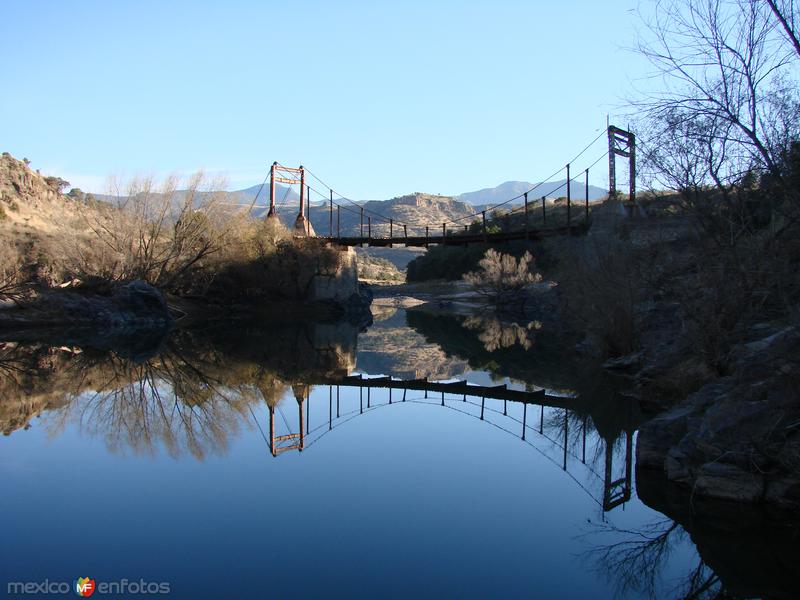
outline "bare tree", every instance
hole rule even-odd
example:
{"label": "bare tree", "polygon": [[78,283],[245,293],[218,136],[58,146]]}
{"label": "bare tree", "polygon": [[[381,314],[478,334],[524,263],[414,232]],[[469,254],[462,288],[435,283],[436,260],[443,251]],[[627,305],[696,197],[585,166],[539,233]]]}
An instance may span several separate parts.
{"label": "bare tree", "polygon": [[29,291],[23,283],[21,258],[20,254],[10,241],[0,240],[0,301],[9,300],[16,303],[23,299]]}
{"label": "bare tree", "polygon": [[[797,181],[800,170],[800,95],[796,78],[800,47],[797,43],[797,12],[793,0],[660,0],[642,17],[645,27],[637,49],[654,67],[651,90],[632,103],[639,115],[640,167],[656,188],[676,190],[683,209],[694,217],[701,234],[694,239],[693,280],[678,294],[690,328],[701,338],[694,341],[713,369],[724,373],[729,365],[729,350],[749,317],[786,313],[786,307],[794,305],[800,289],[796,274],[797,251],[793,244],[800,219],[800,193]],[[671,282],[672,291],[682,286]]]}
{"label": "bare tree", "polygon": [[241,241],[246,237],[240,230],[246,221],[243,211],[232,211],[225,203],[224,183],[217,181],[207,183],[202,173],[197,173],[189,179],[184,189],[180,189],[178,178],[170,177],[159,186],[152,178],[132,180],[121,195],[117,186],[117,207],[111,210],[99,211],[87,208],[84,212],[84,220],[96,238],[91,244],[82,239],[76,242],[73,254],[75,270],[81,275],[95,275],[113,280],[142,279],[165,289],[176,288],[189,271],[196,269],[205,261],[231,247],[228,242]]}
{"label": "bare tree", "polygon": [[798,35],[797,22],[800,22],[800,15],[798,15],[798,6],[795,5],[794,0],[766,0],[774,16],[780,24],[783,29],[787,39],[791,43],[794,48],[799,58],[800,56],[800,35]]}
{"label": "bare tree", "polygon": [[[638,45],[639,52],[648,59],[655,69],[653,78],[659,81],[659,90],[648,92],[635,105],[648,122],[661,124],[656,133],[675,127],[680,128],[683,136],[700,144],[707,169],[705,182],[727,184],[738,181],[750,169],[776,170],[787,148],[786,139],[798,139],[798,122],[785,113],[796,116],[798,102],[795,83],[790,80],[788,66],[798,57],[793,49],[786,44],[770,6],[759,0],[664,0],[657,3],[651,15],[643,15],[645,32]],[[661,142],[660,136],[652,138],[649,146],[654,147]]]}

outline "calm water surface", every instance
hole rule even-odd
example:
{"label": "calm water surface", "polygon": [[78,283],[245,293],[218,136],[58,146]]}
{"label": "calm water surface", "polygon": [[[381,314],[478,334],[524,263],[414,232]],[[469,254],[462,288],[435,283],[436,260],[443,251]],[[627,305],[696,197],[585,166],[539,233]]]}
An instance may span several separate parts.
{"label": "calm water surface", "polygon": [[[638,496],[634,465],[635,431],[642,418],[636,404],[616,394],[613,382],[562,355],[538,323],[505,324],[488,317],[463,318],[392,310],[379,314],[374,325],[360,334],[345,325],[173,332],[167,339],[140,339],[137,347],[121,349],[118,340],[57,339],[42,343],[6,343],[1,350],[4,437],[0,441],[2,539],[0,569],[4,593],[8,582],[71,581],[87,575],[99,583],[123,580],[169,583],[172,598],[456,597],[570,598],[681,597],[695,590],[717,592],[722,585],[759,585],[758,577],[719,582],[720,573],[737,567],[725,558],[702,556],[677,508],[669,517],[644,503]],[[509,389],[547,392],[526,404],[473,394],[361,387],[344,377],[358,375],[409,380],[465,381],[482,386],[505,384]],[[672,507],[661,488],[638,484],[640,494],[650,494],[649,505]]]}

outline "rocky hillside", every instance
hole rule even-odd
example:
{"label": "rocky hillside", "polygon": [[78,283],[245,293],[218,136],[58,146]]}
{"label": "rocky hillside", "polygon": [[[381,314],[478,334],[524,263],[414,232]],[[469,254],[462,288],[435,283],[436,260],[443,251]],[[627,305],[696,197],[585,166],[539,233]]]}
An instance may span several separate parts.
{"label": "rocky hillside", "polygon": [[371,202],[365,205],[365,209],[381,212],[401,222],[408,223],[410,227],[414,224],[418,224],[424,227],[427,223],[434,227],[443,222],[461,219],[467,217],[475,212],[474,208],[452,197],[432,195],[421,193],[416,193],[395,198],[377,204],[373,207]]}
{"label": "rocky hillside", "polygon": [[63,231],[88,231],[85,216],[87,211],[104,211],[107,207],[97,203],[77,190],[65,195],[61,191],[70,184],[59,178],[46,176],[29,168],[25,161],[18,160],[4,152],[0,158],[0,268],[4,273],[19,268],[30,270],[32,275],[47,278],[54,276],[56,270],[53,261],[63,254]]}

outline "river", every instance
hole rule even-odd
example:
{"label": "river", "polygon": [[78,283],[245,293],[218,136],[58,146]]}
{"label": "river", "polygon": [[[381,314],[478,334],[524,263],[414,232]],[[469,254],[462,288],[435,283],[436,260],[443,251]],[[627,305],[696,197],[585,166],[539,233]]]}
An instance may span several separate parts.
{"label": "river", "polygon": [[[83,576],[131,598],[156,589],[178,598],[584,598],[711,597],[723,588],[736,595],[791,597],[798,552],[790,534],[769,527],[744,508],[715,509],[716,520],[698,519],[662,481],[635,471],[636,429],[644,418],[635,401],[618,393],[619,382],[564,353],[540,322],[505,323],[490,315],[454,316],[427,311],[383,308],[370,328],[360,332],[345,324],[258,327],[227,325],[130,338],[63,332],[11,337],[1,346],[0,471],[4,483],[0,503],[3,526],[0,567],[3,585],[73,582]],[[445,391],[430,382],[465,382]]]}

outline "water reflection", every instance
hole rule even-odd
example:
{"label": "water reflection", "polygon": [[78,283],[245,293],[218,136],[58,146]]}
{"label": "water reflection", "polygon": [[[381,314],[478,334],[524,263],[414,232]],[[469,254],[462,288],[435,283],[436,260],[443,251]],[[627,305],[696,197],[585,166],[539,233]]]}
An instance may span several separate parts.
{"label": "water reflection", "polygon": [[[797,541],[800,534],[800,524],[788,515],[769,515],[758,507],[698,500],[694,501],[660,475],[640,471],[637,475],[637,492],[643,501],[654,508],[664,511],[664,517],[633,529],[618,526],[611,521],[594,522],[583,538],[589,547],[584,556],[588,563],[614,583],[619,595],[642,594],[652,598],[796,598],[798,590],[796,566],[800,563]],[[668,577],[669,565],[674,556],[691,555],[682,573]]]}
{"label": "water reflection", "polygon": [[[636,494],[645,504],[666,516],[665,529],[672,528],[675,533],[665,536],[664,545],[673,552],[682,544],[696,548],[697,556],[694,565],[674,586],[676,597],[699,598],[731,597],[736,598],[796,598],[800,596],[796,565],[800,564],[800,523],[795,515],[765,510],[758,506],[695,498],[664,478],[663,474],[640,469],[636,472]],[[665,559],[655,564],[656,572],[664,569]]]}
{"label": "water reflection", "polygon": [[[110,451],[153,455],[161,449],[173,457],[187,454],[199,459],[227,453],[231,440],[247,429],[258,429],[273,456],[310,447],[323,434],[363,413],[397,401],[435,404],[452,408],[530,443],[570,475],[574,464],[591,476],[592,484],[581,478],[580,484],[607,511],[631,499],[632,437],[639,416],[633,402],[617,397],[613,407],[584,395],[549,395],[531,380],[517,386],[472,383],[462,380],[443,382],[424,377],[411,379],[351,377],[363,354],[357,354],[357,331],[349,325],[286,326],[265,331],[222,328],[179,330],[167,336],[148,335],[132,349],[118,340],[93,344],[79,332],[51,332],[46,343],[7,342],[0,351],[0,364],[16,373],[5,382],[4,396],[17,399],[13,414],[2,415],[4,432],[27,426],[31,418],[41,413],[52,436],[74,423],[85,434],[102,439]],[[507,349],[523,335],[523,348],[539,327],[535,324],[506,324],[490,317],[474,317],[456,325],[476,344]],[[406,358],[420,349],[408,343],[408,337],[421,335],[405,327],[406,354],[397,354],[393,345],[386,344],[380,353],[386,365],[398,365],[404,374]],[[610,410],[616,417],[615,427],[603,429],[596,426]],[[447,356],[460,351],[460,347],[442,343],[435,350]],[[342,400],[342,389],[358,390],[358,405],[350,392]],[[266,423],[256,415],[266,406]],[[75,347],[76,336],[84,347]]]}
{"label": "water reflection", "polygon": [[478,338],[483,344],[486,352],[492,352],[501,348],[509,348],[518,346],[525,350],[529,350],[534,341],[533,333],[541,328],[543,324],[539,321],[530,321],[526,323],[506,322],[502,320],[495,313],[468,316],[464,321],[464,327],[478,332]]}
{"label": "water reflection", "polygon": [[269,331],[239,330],[234,341],[225,329],[181,331],[159,341],[157,354],[146,355],[121,342],[110,348],[84,340],[84,347],[72,346],[76,332],[50,332],[44,343],[6,342],[0,346],[0,363],[7,376],[2,379],[0,423],[6,436],[18,428],[28,428],[32,418],[43,414],[50,432],[56,436],[68,423],[77,423],[83,432],[103,438],[109,450],[152,454],[161,446],[172,456],[188,453],[196,457],[224,453],[231,438],[244,427],[252,427],[253,405],[276,406],[292,383],[298,379],[337,378],[349,373],[355,363],[355,330],[344,326],[275,327]]}
{"label": "water reflection", "polygon": [[[316,386],[323,393],[312,395],[310,385],[292,385],[292,396],[287,396],[284,403],[290,407],[284,412],[281,405],[270,405],[267,444],[274,457],[291,450],[302,451],[317,443],[329,432],[347,424],[360,415],[398,403],[409,403],[446,408],[485,423],[528,444],[563,470],[607,512],[631,499],[633,455],[631,434],[624,435],[624,440],[606,440],[590,429],[591,415],[577,413],[567,408],[572,399],[546,395],[542,392],[513,391],[504,386],[481,386],[459,381],[447,383],[418,380],[397,380],[390,377],[365,377],[361,375],[341,379],[335,384]],[[603,484],[600,491],[593,490],[593,483]],[[316,418],[312,424],[312,406]],[[359,393],[345,393],[357,389]]]}
{"label": "water reflection", "polygon": [[[388,313],[363,335],[348,325],[287,325],[264,330],[223,326],[155,333],[137,338],[133,345],[106,336],[96,340],[82,332],[50,332],[42,339],[19,335],[0,344],[0,424],[6,436],[26,427],[39,415],[53,437],[73,426],[84,435],[100,438],[112,452],[151,455],[189,456],[200,460],[229,453],[235,439],[247,432],[263,440],[264,456],[278,457],[276,464],[292,464],[286,454],[326,451],[324,443],[333,430],[345,432],[363,415],[390,412],[399,403],[482,423],[481,432],[500,432],[514,438],[572,482],[575,490],[592,498],[598,509],[582,542],[587,562],[615,582],[619,596],[713,597],[724,593],[785,597],[795,583],[791,565],[797,564],[797,528],[776,528],[755,516],[736,513],[723,519],[716,506],[707,511],[717,519],[699,518],[694,508],[680,503],[683,496],[640,473],[633,479],[635,431],[643,418],[635,401],[618,396],[611,379],[564,360],[564,349],[539,322],[507,323],[492,316],[450,317],[417,310]],[[648,524],[631,526],[620,513],[637,497],[666,517]],[[691,556],[677,578],[673,558]],[[742,544],[752,549],[741,558]],[[731,543],[738,535],[747,542]]]}
{"label": "water reflection", "polygon": [[[626,595],[633,591],[643,592],[650,597],[656,597],[659,590],[663,568],[677,545],[685,543],[689,537],[678,523],[668,519],[660,519],[635,530],[624,529],[606,521],[594,524],[586,538],[593,546],[585,555],[597,570],[603,573],[611,580],[615,582],[617,591],[620,596]],[[701,588],[706,590],[719,581],[712,572],[710,581],[706,580],[703,584],[698,584],[705,570],[701,560],[700,567],[684,577],[691,584],[680,592],[673,588],[673,597],[703,597]],[[606,542],[596,542],[597,539],[610,540]]]}

